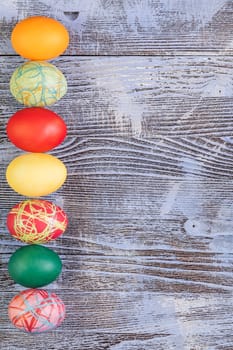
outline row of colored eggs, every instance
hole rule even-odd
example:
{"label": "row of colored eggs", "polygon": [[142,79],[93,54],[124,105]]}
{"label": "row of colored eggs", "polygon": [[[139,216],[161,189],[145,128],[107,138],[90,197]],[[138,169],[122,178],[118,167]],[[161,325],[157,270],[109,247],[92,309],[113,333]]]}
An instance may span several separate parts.
{"label": "row of colored eggs", "polygon": [[[15,158],[7,167],[6,176],[9,186],[19,194],[29,197],[37,197],[49,194],[61,187],[65,180],[67,175],[66,167],[60,160],[53,156],[45,153],[60,144],[66,136],[66,126],[62,118],[53,112],[42,107],[51,105],[61,98],[66,93],[67,85],[64,75],[53,65],[43,61],[57,56],[65,50],[69,42],[69,34],[63,25],[54,19],[40,16],[28,18],[18,23],[12,33],[11,39],[13,48],[23,57],[30,60],[15,70],[10,81],[10,90],[17,101],[29,107],[15,113],[7,123],[7,134],[10,141],[17,147],[28,152]],[[39,244],[55,239],[65,231],[67,224],[67,217],[64,211],[53,203],[42,199],[28,199],[14,206],[10,211],[7,217],[7,227],[12,236],[30,245],[19,248],[11,257],[8,264],[8,271],[14,281],[30,289],[25,290],[14,297],[10,303],[8,309],[10,319],[15,326],[27,332],[43,332],[60,325],[65,316],[65,305],[57,295],[37,288],[47,285],[56,279],[60,274],[62,267],[61,259],[54,251]]]}
{"label": "row of colored eggs", "polygon": [[8,309],[9,317],[12,323],[17,327],[27,332],[37,333],[50,330],[60,325],[65,317],[65,306],[61,299],[56,295],[40,289],[34,289],[47,285],[52,282],[60,275],[62,268],[62,262],[57,253],[46,247],[39,244],[46,243],[60,236],[65,230],[67,226],[67,217],[64,211],[53,203],[46,200],[38,199],[28,199],[17,204],[9,211],[7,218],[7,226],[9,231],[13,237],[21,241],[30,244],[21,247],[14,252],[8,262],[8,270],[9,274],[14,281],[19,284],[30,289],[25,290],[14,297],[10,303]]}

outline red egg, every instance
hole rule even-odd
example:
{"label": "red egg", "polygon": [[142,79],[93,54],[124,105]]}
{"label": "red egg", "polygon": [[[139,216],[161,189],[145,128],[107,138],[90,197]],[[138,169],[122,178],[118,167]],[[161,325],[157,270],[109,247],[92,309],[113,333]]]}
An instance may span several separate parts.
{"label": "red egg", "polygon": [[33,107],[31,108],[26,108],[16,112],[9,120],[6,128],[7,134],[11,142],[17,147],[23,150],[30,152],[46,152],[52,149],[60,144],[64,139],[66,135],[67,131],[66,125],[63,119],[53,111],[44,108],[38,107]]}
{"label": "red egg", "polygon": [[36,199],[32,199],[23,201],[17,204],[12,208],[8,214],[7,219],[7,226],[10,233],[13,237],[23,242],[30,244],[42,244],[55,239],[62,234],[65,230],[67,226],[68,221],[67,216],[63,210],[59,207],[53,203],[45,200]]}

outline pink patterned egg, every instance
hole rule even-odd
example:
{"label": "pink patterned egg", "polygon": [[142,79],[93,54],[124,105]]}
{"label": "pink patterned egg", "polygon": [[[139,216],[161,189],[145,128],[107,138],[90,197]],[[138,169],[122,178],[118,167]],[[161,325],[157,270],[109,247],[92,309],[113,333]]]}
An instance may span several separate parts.
{"label": "pink patterned egg", "polygon": [[40,289],[28,289],[21,292],[12,299],[8,307],[8,311],[9,317],[13,325],[18,328],[26,332],[31,333],[40,333],[51,330],[55,328],[61,324],[65,317],[65,306],[61,299],[54,293],[50,293],[44,290]]}

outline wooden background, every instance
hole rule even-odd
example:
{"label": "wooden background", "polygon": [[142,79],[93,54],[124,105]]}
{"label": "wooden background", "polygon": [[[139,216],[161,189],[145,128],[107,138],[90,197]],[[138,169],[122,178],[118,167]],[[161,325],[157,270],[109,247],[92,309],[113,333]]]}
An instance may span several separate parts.
{"label": "wooden background", "polygon": [[[11,0],[0,0],[0,182],[0,239],[0,350],[60,350],[196,350],[233,349],[233,90],[233,1],[217,0]],[[68,179],[61,189],[47,198],[64,207],[70,219],[69,228],[63,236],[48,246],[58,252],[64,262],[63,272],[59,279],[45,288],[55,291],[67,304],[67,318],[61,327],[50,333],[33,336],[18,331],[8,321],[7,306],[11,298],[23,289],[8,277],[7,262],[20,243],[12,239],[6,229],[6,216],[11,207],[24,198],[14,193],[6,184],[5,175],[6,166],[20,152],[7,140],[5,126],[10,116],[21,107],[9,93],[9,81],[14,69],[24,61],[12,51],[9,38],[13,27],[21,18],[34,15],[48,15],[60,20],[70,30],[71,42],[66,54],[52,62],[66,74],[69,88],[67,95],[51,108],[64,117],[68,127],[68,135],[64,143],[51,152],[68,166]]]}

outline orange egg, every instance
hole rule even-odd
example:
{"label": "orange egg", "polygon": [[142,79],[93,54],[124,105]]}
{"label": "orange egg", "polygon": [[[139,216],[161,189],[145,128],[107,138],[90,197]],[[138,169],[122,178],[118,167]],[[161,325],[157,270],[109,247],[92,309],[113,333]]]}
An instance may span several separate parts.
{"label": "orange egg", "polygon": [[12,45],[15,51],[24,58],[31,60],[48,60],[56,57],[63,53],[66,49],[69,43],[69,35],[67,30],[61,23],[56,20],[52,18],[40,16],[36,16],[27,18],[19,22],[14,28],[12,32],[11,39]]}

